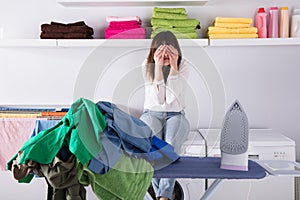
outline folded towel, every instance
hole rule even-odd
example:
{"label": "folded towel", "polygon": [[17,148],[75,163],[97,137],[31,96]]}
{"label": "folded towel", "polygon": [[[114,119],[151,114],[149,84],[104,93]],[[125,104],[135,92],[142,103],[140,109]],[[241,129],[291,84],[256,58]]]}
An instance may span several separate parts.
{"label": "folded towel", "polygon": [[122,16],[124,17],[118,16],[107,16],[106,19],[107,22],[116,21],[136,21],[140,23],[141,23],[141,20],[139,16]]}
{"label": "folded towel", "polygon": [[145,39],[146,37],[146,30],[144,28],[128,29],[120,30],[116,30],[108,28],[106,29],[105,30],[105,38],[124,39]]}
{"label": "folded towel", "polygon": [[252,24],[252,18],[232,18],[228,17],[230,18],[222,17],[216,17],[215,20],[215,22],[226,23],[241,23]]}
{"label": "folded towel", "polygon": [[145,28],[141,28],[129,29],[116,29],[106,28],[105,30],[105,34],[117,34],[121,33],[129,35],[132,34],[146,34],[146,32]]}
{"label": "folded towel", "polygon": [[250,27],[251,24],[241,23],[226,23],[214,22],[214,26],[216,27],[231,28],[245,28]]}
{"label": "folded towel", "polygon": [[42,32],[40,36],[41,39],[93,39],[93,36],[89,35],[91,34],[83,33],[65,33],[51,32],[47,33],[49,32]]}
{"label": "folded towel", "polygon": [[186,12],[185,8],[166,8],[154,7],[153,9],[153,13],[156,12],[162,12],[173,13],[182,14],[186,14]]}
{"label": "folded towel", "polygon": [[210,26],[209,28],[208,26],[208,34],[242,34],[240,33],[245,34],[250,34],[255,33],[253,34],[257,33],[257,29],[256,27],[242,28],[230,28],[214,27]]}
{"label": "folded towel", "polygon": [[186,19],[188,18],[187,14],[169,13],[171,12],[153,12],[152,15],[152,17],[164,19]]}
{"label": "folded towel", "polygon": [[128,35],[120,33],[121,34],[109,35],[105,35],[105,39],[145,39],[146,37],[146,35],[140,34],[134,34]]}
{"label": "folded towel", "polygon": [[192,27],[177,27],[161,26],[154,26],[153,25],[152,30],[155,31],[158,29],[171,30],[175,32],[187,33],[192,32],[196,32],[196,28]]}
{"label": "folded towel", "polygon": [[63,24],[65,23],[56,22],[52,21],[51,24],[51,25],[66,26],[81,26],[86,25],[84,21],[80,21],[71,23]]}
{"label": "folded towel", "polygon": [[209,35],[209,39],[231,39],[246,38],[258,38],[258,35],[256,34],[209,34],[208,37]]}
{"label": "folded towel", "polygon": [[196,19],[181,19],[183,20],[177,19],[161,19],[152,17],[151,20],[151,25],[154,26],[163,26],[180,27],[187,27],[200,28],[200,22]]}
{"label": "folded towel", "polygon": [[124,22],[118,21],[111,21],[108,26],[109,28],[118,29],[123,29],[136,28],[140,28],[141,26],[141,24],[139,22],[135,21],[122,21]]}
{"label": "folded towel", "polygon": [[51,24],[42,24],[41,27],[41,31],[44,32],[52,32],[69,33],[75,32],[82,33],[86,33],[92,35],[94,34],[94,32],[92,28],[86,25],[70,26],[64,26]]}
{"label": "folded towel", "polygon": [[[188,33],[184,33],[174,32],[176,33],[172,33],[176,36],[177,39],[197,39],[198,37],[198,36],[197,32]],[[151,38],[152,40],[157,33],[151,33]]]}

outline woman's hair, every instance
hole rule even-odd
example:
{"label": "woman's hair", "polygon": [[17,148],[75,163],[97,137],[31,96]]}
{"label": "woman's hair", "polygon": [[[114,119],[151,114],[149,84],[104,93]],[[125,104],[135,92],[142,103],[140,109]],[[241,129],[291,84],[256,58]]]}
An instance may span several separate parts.
{"label": "woman's hair", "polygon": [[155,67],[154,54],[158,47],[164,44],[168,45],[172,45],[178,52],[178,63],[177,61],[178,67],[178,71],[181,62],[182,56],[180,47],[178,41],[176,37],[172,32],[168,31],[162,31],[155,35],[152,41],[146,64],[146,75],[150,80],[154,80],[154,71]]}

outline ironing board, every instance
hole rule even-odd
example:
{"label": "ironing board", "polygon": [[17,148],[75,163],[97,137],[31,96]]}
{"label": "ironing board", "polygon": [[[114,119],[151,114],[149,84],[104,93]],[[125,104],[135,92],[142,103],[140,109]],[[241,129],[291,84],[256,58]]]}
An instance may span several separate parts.
{"label": "ironing board", "polygon": [[[225,170],[220,168],[220,164],[221,160],[219,157],[180,157],[180,159],[164,168],[154,171],[154,176],[152,177],[159,178],[195,178],[212,179],[216,179],[211,185],[205,192],[199,200],[205,200],[209,198],[221,183],[225,179],[261,179],[269,175],[273,175],[275,174],[269,171],[265,165],[268,165],[268,162],[261,162],[259,165],[256,161],[248,160],[248,171],[243,171]],[[300,176],[300,172],[298,171],[290,170],[293,172],[283,174],[285,175]],[[293,162],[293,164],[300,168],[298,163]],[[282,175],[281,173],[276,175]]]}

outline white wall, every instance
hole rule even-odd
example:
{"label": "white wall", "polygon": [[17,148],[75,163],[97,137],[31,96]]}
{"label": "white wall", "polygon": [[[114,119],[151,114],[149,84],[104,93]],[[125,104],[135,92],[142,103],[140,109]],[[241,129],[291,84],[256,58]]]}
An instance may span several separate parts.
{"label": "white wall", "polygon": [[[300,160],[300,126],[298,122],[300,118],[300,98],[299,89],[300,59],[299,55],[300,46],[254,46],[252,47],[208,47],[204,49],[215,65],[212,73],[219,72],[215,77],[220,76],[220,80],[215,80],[218,84],[222,81],[224,89],[216,96],[210,93],[209,88],[214,87],[214,81],[210,79],[208,84],[201,80],[197,80],[197,74],[192,77],[194,83],[199,82],[199,86],[195,85],[188,91],[197,98],[188,99],[189,104],[197,103],[197,111],[193,114],[193,109],[189,108],[188,114],[194,125],[203,127],[214,126],[220,126],[224,111],[235,99],[239,99],[247,113],[251,127],[265,127],[279,131],[296,141],[297,153],[297,160]],[[93,48],[0,48],[0,105],[48,104],[70,104],[77,97],[81,95],[93,98],[96,100],[116,98],[107,96],[103,93],[109,94],[110,89],[104,89],[114,86],[114,91],[122,89],[123,81],[136,81],[131,83],[140,83],[142,76],[136,76],[130,73],[138,74],[139,64],[146,55],[146,49],[137,50],[131,49],[125,50],[129,56],[118,55],[122,50],[108,48],[99,50],[103,57],[95,57]],[[30,39],[39,38],[41,24],[53,21],[67,23],[82,20],[95,29],[95,38],[103,38],[103,31],[107,24],[104,18],[109,15],[135,15],[140,16],[145,26],[149,25],[152,7],[117,7],[71,8],[63,7],[54,0],[33,0],[21,1],[13,0],[0,3],[0,25],[3,29],[3,39],[26,38]],[[236,4],[232,1],[213,1],[207,6],[185,6],[191,18],[196,18],[200,21],[202,28],[199,35],[204,36],[207,28],[216,16],[241,17],[253,17],[258,6],[265,4],[255,0],[253,3]],[[182,52],[202,75],[203,65],[198,57],[201,51],[194,48],[187,48]],[[85,75],[95,76],[96,85],[90,85],[89,77],[81,77],[84,72],[91,63],[95,66],[100,65],[98,70],[111,69],[111,73],[104,72],[98,73],[89,72]],[[139,107],[136,111],[133,105],[135,101],[134,95],[143,94],[138,88],[128,85],[127,89],[132,87],[137,90],[128,102],[131,107],[131,111],[137,115],[140,111]],[[212,121],[215,103],[219,105],[218,109],[223,108],[215,120]],[[277,6],[286,5],[291,8],[296,7],[292,0],[285,4],[274,0]],[[109,64],[101,62],[108,57],[115,59]],[[110,80],[111,84],[102,81],[106,79]],[[85,78],[88,81],[86,85],[82,82]],[[90,96],[89,90],[95,95]],[[96,76],[101,74],[103,79]],[[122,76],[122,72],[126,73],[126,76]],[[141,107],[139,99],[137,104]]]}

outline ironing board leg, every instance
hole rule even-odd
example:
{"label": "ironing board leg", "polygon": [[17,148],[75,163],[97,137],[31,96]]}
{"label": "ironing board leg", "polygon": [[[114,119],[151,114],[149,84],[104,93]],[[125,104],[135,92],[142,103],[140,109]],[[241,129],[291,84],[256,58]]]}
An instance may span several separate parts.
{"label": "ironing board leg", "polygon": [[200,199],[201,200],[206,200],[210,198],[210,197],[222,182],[224,180],[222,179],[216,179],[209,187],[205,192]]}

